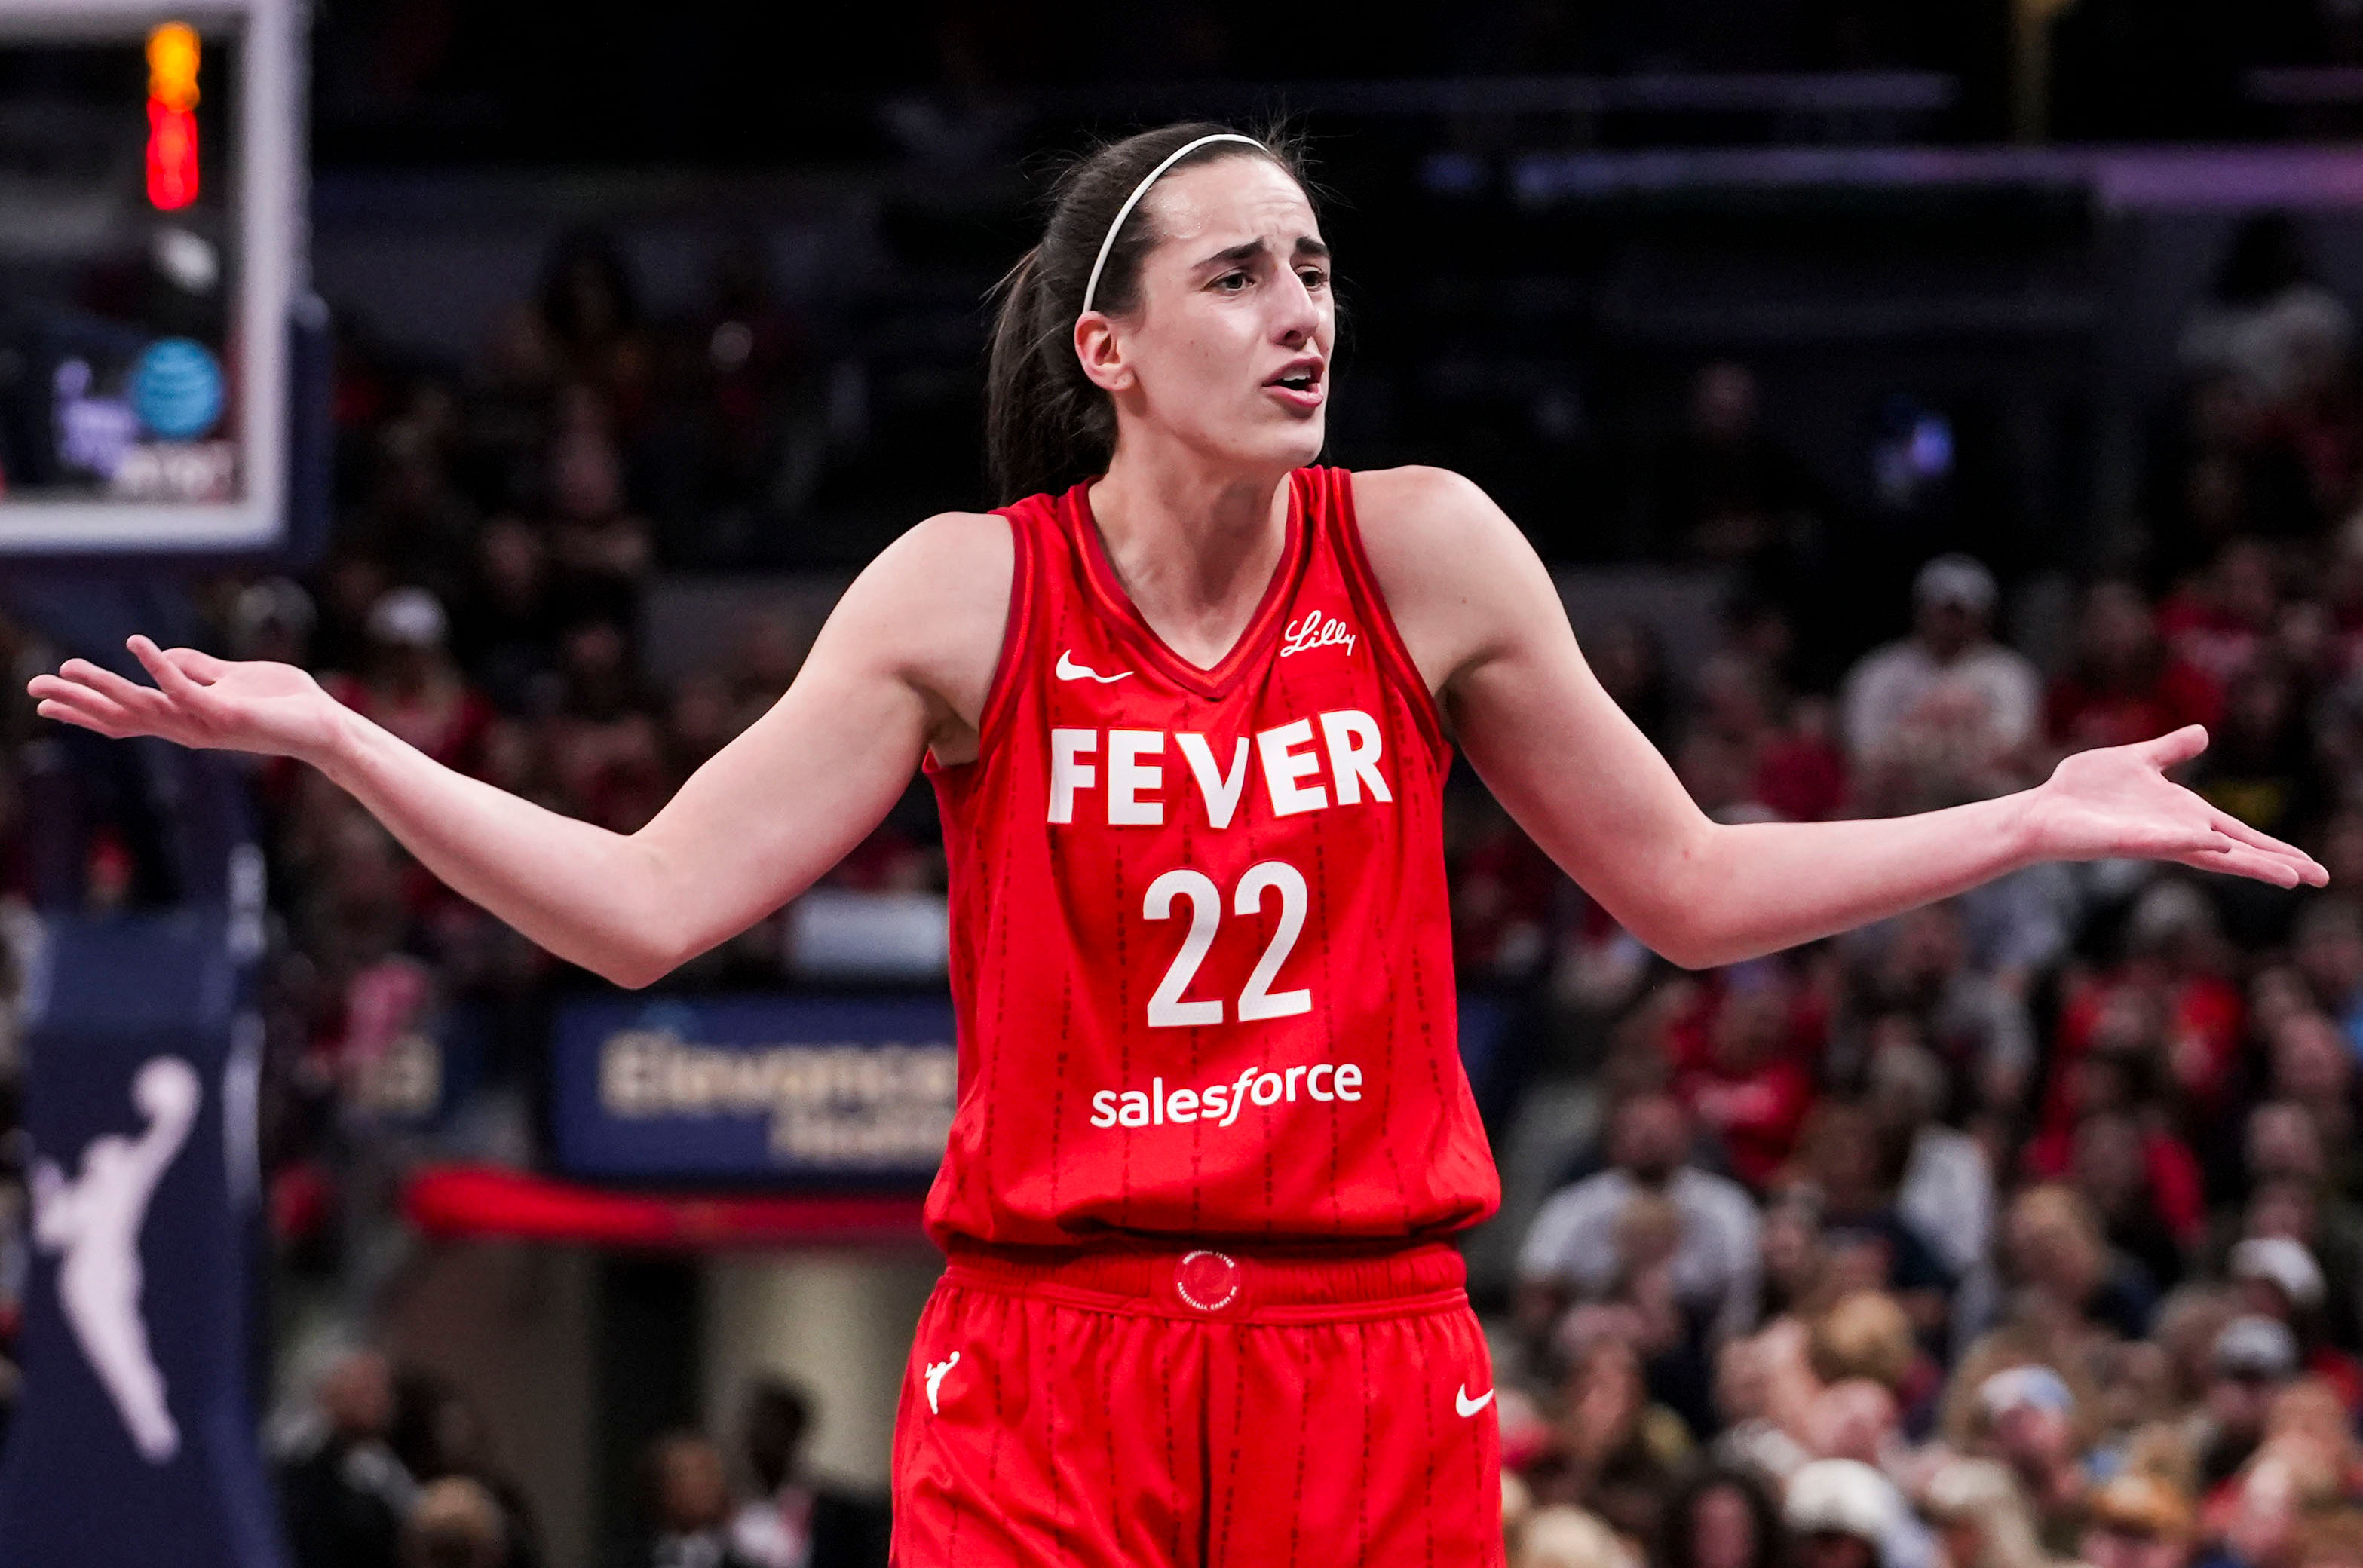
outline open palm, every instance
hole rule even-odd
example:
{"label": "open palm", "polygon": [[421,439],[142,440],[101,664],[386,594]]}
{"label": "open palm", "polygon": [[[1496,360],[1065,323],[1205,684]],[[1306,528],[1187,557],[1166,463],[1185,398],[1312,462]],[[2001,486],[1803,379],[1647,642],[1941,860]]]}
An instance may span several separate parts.
{"label": "open palm", "polygon": [[83,659],[69,659],[55,675],[36,676],[27,687],[41,716],[79,725],[111,738],[153,735],[183,745],[316,759],[333,743],[343,710],[306,672],[290,665],[266,661],[226,661],[190,648],[162,649],[145,636],[134,636],[127,645],[158,683],[146,687]]}
{"label": "open palm", "polygon": [[2327,882],[2325,870],[2302,851],[2248,826],[2165,776],[2166,771],[2202,754],[2208,743],[2204,728],[2192,725],[2145,743],[2080,752],[2063,759],[2048,781],[2027,796],[2038,854],[2045,859],[2079,860],[2133,857],[2169,860],[2197,868],[2247,877],[2285,887]]}

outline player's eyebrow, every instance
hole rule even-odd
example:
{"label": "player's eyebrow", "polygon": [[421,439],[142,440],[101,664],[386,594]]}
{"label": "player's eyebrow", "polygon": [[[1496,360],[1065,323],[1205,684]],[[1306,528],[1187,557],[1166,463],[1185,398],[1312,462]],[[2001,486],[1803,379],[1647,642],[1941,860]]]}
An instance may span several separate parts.
{"label": "player's eyebrow", "polygon": [[[1241,264],[1253,259],[1267,249],[1264,239],[1257,238],[1238,244],[1204,258],[1198,265],[1203,268]],[[1293,250],[1296,256],[1326,259],[1330,256],[1329,247],[1316,236],[1302,235],[1294,240]]]}

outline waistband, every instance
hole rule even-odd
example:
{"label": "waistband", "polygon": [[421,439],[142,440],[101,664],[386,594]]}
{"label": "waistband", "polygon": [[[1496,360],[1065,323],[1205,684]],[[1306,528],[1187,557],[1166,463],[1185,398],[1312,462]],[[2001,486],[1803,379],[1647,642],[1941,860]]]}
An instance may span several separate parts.
{"label": "waistband", "polygon": [[1261,1248],[1194,1246],[1119,1242],[1073,1251],[956,1243],[949,1253],[946,1282],[957,1286],[1120,1313],[1240,1323],[1295,1323],[1378,1320],[1465,1308],[1466,1267],[1459,1252],[1443,1242],[1356,1244],[1281,1251]]}

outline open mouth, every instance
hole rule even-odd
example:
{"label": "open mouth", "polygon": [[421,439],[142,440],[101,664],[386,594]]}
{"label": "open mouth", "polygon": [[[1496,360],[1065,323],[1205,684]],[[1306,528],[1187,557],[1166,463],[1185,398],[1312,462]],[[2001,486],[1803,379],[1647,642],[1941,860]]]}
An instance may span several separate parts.
{"label": "open mouth", "polygon": [[1312,398],[1320,395],[1323,381],[1323,367],[1316,362],[1292,365],[1267,381],[1266,386],[1300,397]]}

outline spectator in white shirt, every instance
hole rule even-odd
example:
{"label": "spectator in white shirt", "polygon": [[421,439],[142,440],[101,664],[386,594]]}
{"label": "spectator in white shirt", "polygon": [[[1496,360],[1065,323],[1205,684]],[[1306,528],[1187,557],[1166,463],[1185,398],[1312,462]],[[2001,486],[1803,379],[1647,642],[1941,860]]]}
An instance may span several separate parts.
{"label": "spectator in white shirt", "polygon": [[1915,624],[1913,635],[1867,654],[1847,676],[1841,696],[1847,745],[1858,764],[1872,767],[1936,756],[1950,768],[1974,774],[1989,771],[2037,737],[2041,715],[2041,677],[2027,659],[1991,640],[1990,628],[1999,589],[1986,567],[1965,554],[1936,557],[1921,569],[1914,584]]}
{"label": "spectator in white shirt", "polygon": [[1680,1101],[1662,1090],[1648,1089],[1624,1099],[1610,1116],[1607,1152],[1611,1167],[1564,1188],[1544,1203],[1528,1232],[1521,1254],[1521,1322],[1537,1334],[1544,1332],[1572,1302],[1601,1296],[1614,1284],[1620,1262],[1616,1240],[1619,1220],[1636,1196],[1659,1195],[1670,1201],[1681,1218],[1681,1234],[1668,1269],[1676,1298],[1692,1320],[1705,1326],[1709,1346],[1749,1330],[1757,1320],[1760,1264],[1757,1210],[1741,1184],[1687,1164],[1692,1128]]}

